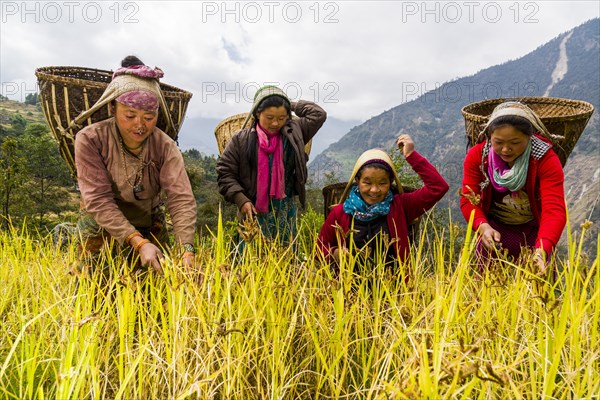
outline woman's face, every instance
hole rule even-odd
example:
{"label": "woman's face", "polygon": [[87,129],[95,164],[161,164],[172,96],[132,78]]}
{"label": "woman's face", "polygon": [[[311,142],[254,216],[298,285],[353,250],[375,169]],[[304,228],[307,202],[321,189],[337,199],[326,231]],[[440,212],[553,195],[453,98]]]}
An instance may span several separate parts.
{"label": "woman's face", "polygon": [[153,131],[158,119],[158,113],[140,110],[115,102],[116,106],[114,112],[117,126],[125,144],[129,147],[134,148],[139,147],[142,143]]}
{"label": "woman's face", "polygon": [[362,198],[367,204],[372,205],[384,200],[390,190],[391,184],[390,178],[388,172],[380,168],[366,166],[368,167],[363,168],[360,178],[357,178],[358,187]]}
{"label": "woman's face", "polygon": [[516,159],[523,154],[526,149],[531,137],[514,128],[513,126],[505,125],[506,126],[501,126],[493,131],[490,136],[491,145],[496,154],[500,156],[502,160],[512,167]]}
{"label": "woman's face", "polygon": [[284,126],[288,119],[288,112],[284,106],[277,107],[269,107],[257,114],[259,123],[262,128],[266,130],[270,133],[277,133]]}

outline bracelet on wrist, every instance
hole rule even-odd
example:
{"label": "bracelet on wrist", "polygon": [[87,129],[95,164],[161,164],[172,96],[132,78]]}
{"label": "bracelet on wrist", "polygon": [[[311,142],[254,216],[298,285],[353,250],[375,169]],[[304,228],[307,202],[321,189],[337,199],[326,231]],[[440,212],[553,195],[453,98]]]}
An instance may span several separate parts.
{"label": "bracelet on wrist", "polygon": [[131,234],[126,237],[125,242],[127,245],[131,245],[131,240],[135,237],[139,237],[143,238],[143,236],[139,231],[135,231]]}
{"label": "bracelet on wrist", "polygon": [[192,244],[186,243],[185,242],[182,246],[184,251],[184,253],[191,253],[195,254],[196,253],[196,249],[195,248]]}
{"label": "bracelet on wrist", "polygon": [[150,240],[144,238],[144,239],[141,240],[133,246],[134,251],[139,252],[139,251],[143,245],[150,243]]}

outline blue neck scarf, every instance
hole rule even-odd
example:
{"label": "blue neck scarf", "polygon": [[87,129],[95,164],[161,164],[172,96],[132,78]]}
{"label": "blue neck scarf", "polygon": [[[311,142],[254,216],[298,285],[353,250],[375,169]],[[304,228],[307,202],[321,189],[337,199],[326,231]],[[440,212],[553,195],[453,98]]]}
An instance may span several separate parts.
{"label": "blue neck scarf", "polygon": [[344,203],[344,211],[360,221],[365,222],[371,221],[381,216],[389,215],[391,203],[393,198],[392,191],[389,189],[387,196],[380,202],[373,205],[368,205],[362,198],[358,186],[354,185],[351,190],[347,199]]}

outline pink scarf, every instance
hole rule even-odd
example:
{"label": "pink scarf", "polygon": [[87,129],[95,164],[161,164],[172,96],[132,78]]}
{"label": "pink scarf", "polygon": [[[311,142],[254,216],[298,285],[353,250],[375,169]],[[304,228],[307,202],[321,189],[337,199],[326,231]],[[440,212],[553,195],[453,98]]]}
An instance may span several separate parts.
{"label": "pink scarf", "polygon": [[500,175],[502,175],[507,172],[510,168],[507,163],[503,161],[499,155],[495,152],[491,146],[490,146],[488,158],[488,174],[490,178],[490,181],[494,189],[498,192],[503,193],[509,191],[507,189],[496,182],[494,178],[494,170],[498,171]]}
{"label": "pink scarf", "polygon": [[159,101],[158,97],[151,92],[144,90],[135,90],[124,93],[115,99],[115,100],[120,103],[138,110],[142,110],[148,112],[157,112],[159,108]]}
{"label": "pink scarf", "polygon": [[[283,146],[280,132],[272,134],[265,130],[257,123],[256,128],[258,140],[258,162],[256,210],[263,213],[268,212],[269,197],[280,199],[285,198],[284,183]],[[272,166],[274,166],[270,172],[269,159],[270,153],[273,155]]]}

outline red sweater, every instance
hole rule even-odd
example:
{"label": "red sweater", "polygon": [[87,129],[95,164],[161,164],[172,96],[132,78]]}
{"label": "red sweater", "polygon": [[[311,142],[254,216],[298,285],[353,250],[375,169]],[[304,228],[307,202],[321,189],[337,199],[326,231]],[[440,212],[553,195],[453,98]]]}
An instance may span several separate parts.
{"label": "red sweater", "polygon": [[[433,165],[414,150],[406,159],[416,173],[420,176],[424,183],[423,187],[413,192],[393,195],[390,211],[387,217],[387,223],[390,235],[390,242],[395,244],[396,257],[403,262],[409,254],[410,246],[408,238],[408,227],[410,223],[423,214],[440,200],[448,190],[449,186]],[[318,237],[318,245],[325,256],[330,261],[334,250],[340,246],[345,246],[345,235],[350,229],[352,219],[351,215],[344,212],[343,203],[333,208],[324,222]],[[343,231],[344,235],[339,235],[340,244],[336,235],[336,228],[339,225]]]}
{"label": "red sweater", "polygon": [[[564,175],[559,158],[553,150],[549,149],[539,160],[531,155],[529,164],[527,178],[524,188],[528,196],[532,212],[540,226],[535,245],[536,248],[543,248],[547,254],[551,253],[560,238],[566,222],[566,209],[564,191]],[[481,170],[482,153],[485,142],[476,145],[468,151],[464,163],[464,171],[462,187],[462,194],[472,194],[467,185],[475,194],[480,195],[480,203],[474,206],[468,198],[461,197],[460,202],[461,211],[468,222],[471,215],[474,211],[473,230],[477,230],[482,223],[488,223],[487,216],[490,209],[492,200],[492,187],[490,182],[482,191],[479,185],[485,178]],[[484,169],[487,173],[488,162],[486,157],[484,161]],[[538,136],[542,140],[547,140]]]}

